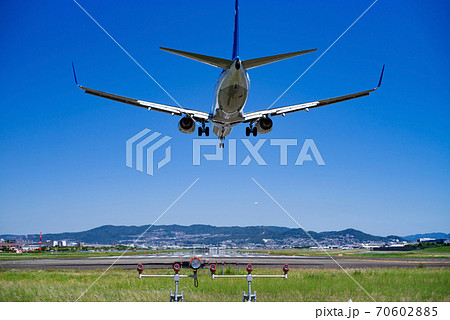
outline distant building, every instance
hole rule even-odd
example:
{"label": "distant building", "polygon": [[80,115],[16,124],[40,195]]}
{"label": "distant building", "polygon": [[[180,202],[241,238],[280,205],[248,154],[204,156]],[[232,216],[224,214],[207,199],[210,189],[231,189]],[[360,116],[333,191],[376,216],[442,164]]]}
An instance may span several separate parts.
{"label": "distant building", "polygon": [[64,240],[59,240],[57,241],[53,241],[53,246],[65,247],[67,246],[67,242]]}
{"label": "distant building", "polygon": [[22,244],[20,243],[13,243],[5,242],[0,244],[0,247],[5,247],[11,251],[23,250],[22,249]]}
{"label": "distant building", "polygon": [[28,245],[23,245],[22,250],[25,251],[34,251],[39,249],[39,245],[27,244]]}
{"label": "distant building", "polygon": [[432,243],[443,244],[446,239],[439,239],[425,238],[421,238],[417,241],[420,243]]}

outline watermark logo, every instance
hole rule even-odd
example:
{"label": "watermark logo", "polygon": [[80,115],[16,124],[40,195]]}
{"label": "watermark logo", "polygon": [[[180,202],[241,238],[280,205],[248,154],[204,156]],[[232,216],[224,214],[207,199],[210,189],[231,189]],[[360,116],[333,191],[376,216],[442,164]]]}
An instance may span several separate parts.
{"label": "watermark logo", "polygon": [[[284,166],[288,166],[288,147],[290,146],[299,153],[298,154],[294,166],[301,166],[307,161],[313,161],[313,157],[318,166],[325,166],[325,163],[313,139],[305,139],[299,151],[297,139],[270,139],[269,144],[272,148],[271,153],[273,154],[278,148],[279,152],[279,165]],[[202,155],[208,161],[224,161],[224,148],[219,148],[219,139],[193,139],[193,153],[192,164],[198,167],[201,163]],[[254,160],[258,166],[266,166],[267,163],[259,151],[266,145],[267,139],[257,139],[254,144],[248,139],[239,139],[246,150],[247,155],[240,164],[242,166],[247,166]],[[228,165],[233,166],[237,165],[237,139],[228,139]],[[202,146],[215,146],[215,153],[202,153]]]}
{"label": "watermark logo", "polygon": [[[221,161],[230,166],[247,166],[253,163],[259,166],[268,166],[268,163],[273,165],[275,160],[279,166],[288,166],[288,153],[295,154],[296,158],[295,163],[291,161],[290,165],[301,166],[307,162],[314,163],[319,166],[326,166],[323,158],[313,139],[306,139],[302,140],[294,139],[257,139],[253,141],[249,139],[227,139],[227,143],[225,148],[221,148],[219,139],[214,138],[210,139],[192,139],[192,166],[199,166],[206,161]],[[156,170],[160,169],[171,161],[171,145],[167,143],[173,138],[146,128],[133,136],[126,141],[126,166],[144,172],[144,166],[147,174],[153,176]],[[155,152],[165,145],[165,151]],[[263,156],[267,157],[267,162]]]}
{"label": "watermark logo", "polygon": [[[146,128],[126,141],[126,166],[132,168],[134,163],[133,153],[135,153],[136,170],[143,172],[144,164],[144,158],[146,158],[146,173],[152,176],[154,175],[154,152],[173,138],[169,136],[164,136],[156,141],[162,134],[155,131],[150,134],[151,130]],[[164,166],[171,161],[171,147],[169,144],[165,149],[165,155],[163,159],[157,162],[157,170],[161,169]],[[146,156],[143,154],[146,149]]]}

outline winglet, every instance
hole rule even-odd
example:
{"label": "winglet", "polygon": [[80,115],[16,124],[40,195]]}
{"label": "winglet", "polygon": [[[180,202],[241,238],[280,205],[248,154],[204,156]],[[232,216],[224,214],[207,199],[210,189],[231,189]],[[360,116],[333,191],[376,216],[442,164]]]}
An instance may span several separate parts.
{"label": "winglet", "polygon": [[73,61],[72,63],[73,73],[75,82],[77,86],[80,86],[78,83],[75,70]]}
{"label": "winglet", "polygon": [[384,71],[385,65],[385,63],[382,68],[382,70],[379,81],[377,88],[379,88],[381,85]]}

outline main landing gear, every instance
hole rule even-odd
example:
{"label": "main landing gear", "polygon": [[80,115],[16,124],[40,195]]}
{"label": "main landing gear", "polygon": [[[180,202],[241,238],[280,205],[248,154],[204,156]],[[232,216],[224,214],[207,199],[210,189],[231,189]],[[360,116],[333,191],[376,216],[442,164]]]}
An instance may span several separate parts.
{"label": "main landing gear", "polygon": [[255,127],[246,127],[246,136],[250,136],[250,134],[253,134],[254,137],[258,136],[257,135],[257,128]]}
{"label": "main landing gear", "polygon": [[202,136],[202,135],[204,132],[205,136],[209,136],[209,127],[205,127],[205,125],[203,122],[201,128],[199,125],[198,130],[198,136]]}

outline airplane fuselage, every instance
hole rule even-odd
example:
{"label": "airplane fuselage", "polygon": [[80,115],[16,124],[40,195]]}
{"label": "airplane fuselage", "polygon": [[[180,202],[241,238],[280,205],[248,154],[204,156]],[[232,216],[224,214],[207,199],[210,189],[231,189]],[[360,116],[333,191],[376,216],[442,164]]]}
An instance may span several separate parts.
{"label": "airplane fuselage", "polygon": [[211,121],[214,125],[213,130],[214,134],[220,138],[223,138],[229,134],[234,126],[240,123],[244,120],[243,113],[243,109],[247,101],[250,83],[248,74],[238,58],[228,70],[224,70],[220,75],[216,84],[214,95],[213,109]]}

